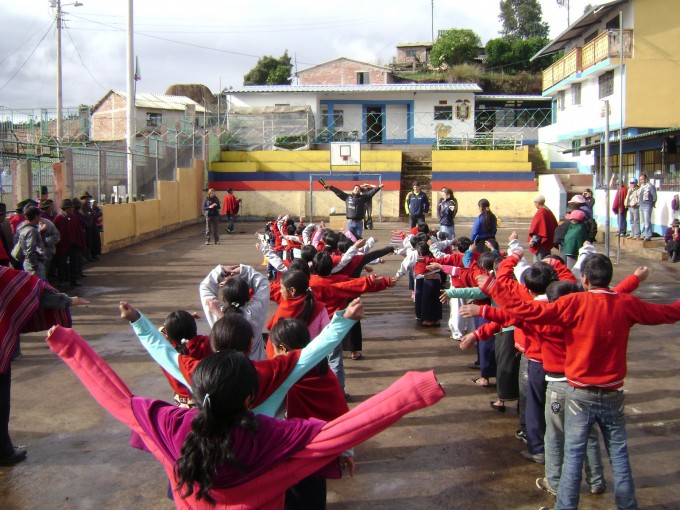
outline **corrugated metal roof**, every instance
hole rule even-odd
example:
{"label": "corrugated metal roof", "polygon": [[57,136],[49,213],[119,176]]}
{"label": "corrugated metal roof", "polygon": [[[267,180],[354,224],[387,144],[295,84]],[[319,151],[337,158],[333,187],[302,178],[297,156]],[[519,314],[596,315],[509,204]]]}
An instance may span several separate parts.
{"label": "corrugated metal roof", "polygon": [[248,86],[236,89],[224,90],[224,94],[261,93],[373,93],[398,92],[481,92],[482,90],[476,83],[429,83],[427,84],[394,84],[372,85],[349,85],[345,86],[333,85],[324,86],[320,85],[295,86],[291,85],[278,85]]}
{"label": "corrugated metal roof", "polygon": [[[135,93],[135,107],[140,108],[145,108],[167,110],[175,110],[184,111],[188,105],[195,105],[197,113],[202,113],[206,110],[202,105],[185,96],[175,96],[158,94],[144,93]],[[117,94],[126,99],[127,99],[127,92],[113,91]]]}
{"label": "corrugated metal roof", "polygon": [[[626,144],[627,142],[650,138],[658,137],[669,134],[676,134],[680,133],[680,127],[672,127],[670,128],[666,128],[649,131],[635,135],[627,136],[623,136],[623,143]],[[580,151],[589,150],[603,146],[604,142],[600,141],[601,142],[581,145],[578,150]],[[610,145],[618,145],[621,141],[617,138],[610,140]],[[575,149],[569,149],[561,152],[565,153],[571,153],[575,152]]]}
{"label": "corrugated metal roof", "polygon": [[485,100],[522,101],[550,101],[552,98],[538,95],[476,95],[476,100]]}
{"label": "corrugated metal roof", "polygon": [[612,11],[620,5],[630,0],[612,0],[594,6],[553,40],[535,54],[530,60],[533,61],[541,56],[557,52],[564,49],[571,40],[579,38],[589,31],[595,26],[600,24],[603,19],[610,16]]}
{"label": "corrugated metal roof", "polygon": [[396,45],[397,48],[404,47],[428,47],[432,48],[433,44],[432,42],[407,42],[405,43],[401,43]]}

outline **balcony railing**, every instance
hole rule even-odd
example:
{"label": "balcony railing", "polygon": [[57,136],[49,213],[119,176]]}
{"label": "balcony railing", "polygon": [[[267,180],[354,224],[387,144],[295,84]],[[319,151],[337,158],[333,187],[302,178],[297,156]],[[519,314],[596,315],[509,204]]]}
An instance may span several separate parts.
{"label": "balcony railing", "polygon": [[[620,31],[604,32],[582,47],[578,47],[573,49],[563,57],[548,68],[543,71],[543,90],[546,90],[572,75],[587,69],[600,62],[609,58],[619,58],[621,53]],[[633,30],[623,30],[623,58],[632,58]]]}

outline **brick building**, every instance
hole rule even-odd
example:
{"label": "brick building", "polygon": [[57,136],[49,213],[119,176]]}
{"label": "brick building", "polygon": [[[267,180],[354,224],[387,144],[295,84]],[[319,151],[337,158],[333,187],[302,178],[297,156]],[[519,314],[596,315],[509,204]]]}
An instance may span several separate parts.
{"label": "brick building", "polygon": [[380,85],[397,83],[398,79],[393,75],[390,68],[347,58],[341,57],[298,71],[296,75],[299,80],[299,85],[303,86],[308,85]]}

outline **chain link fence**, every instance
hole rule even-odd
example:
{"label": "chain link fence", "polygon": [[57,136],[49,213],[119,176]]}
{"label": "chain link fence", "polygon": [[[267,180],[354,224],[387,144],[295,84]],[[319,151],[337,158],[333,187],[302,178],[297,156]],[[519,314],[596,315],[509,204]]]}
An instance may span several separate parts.
{"label": "chain link fence", "polygon": [[[471,149],[511,149],[538,139],[538,129],[551,121],[551,108],[499,108],[466,112],[474,119],[459,120],[454,112],[410,112],[405,108],[388,105],[383,110],[365,114],[357,104],[314,115],[309,107],[268,108],[235,110],[220,115],[188,111],[138,112],[137,129],[132,154],[137,198],[154,198],[157,180],[175,180],[177,167],[191,167],[194,159],[218,160],[220,150],[294,150],[337,141],[356,141],[370,143],[430,145],[434,150]],[[32,194],[37,197],[41,186],[47,186],[52,193],[52,163],[62,161],[72,164],[75,197],[88,191],[101,202],[110,201],[115,187],[127,186],[127,159],[125,149],[126,121],[119,111],[93,123],[89,107],[64,109],[61,143],[57,143],[55,111],[50,109],[18,110],[0,109],[0,197],[12,194],[11,161],[24,160],[30,162],[32,174]]]}

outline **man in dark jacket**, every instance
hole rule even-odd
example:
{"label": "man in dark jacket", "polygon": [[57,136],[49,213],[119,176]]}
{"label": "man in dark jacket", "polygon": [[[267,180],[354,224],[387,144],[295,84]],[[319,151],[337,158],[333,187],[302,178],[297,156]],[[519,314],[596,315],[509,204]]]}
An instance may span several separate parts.
{"label": "man in dark jacket", "polygon": [[430,204],[427,194],[421,191],[420,186],[418,182],[413,182],[413,191],[408,193],[405,199],[405,212],[410,216],[410,227],[412,228],[419,224],[425,223],[425,216],[429,211]]}
{"label": "man in dark jacket", "polygon": [[351,232],[358,238],[362,238],[363,228],[363,222],[366,209],[366,205],[372,198],[376,194],[383,188],[383,183],[367,192],[362,193],[360,185],[355,185],[351,194],[348,194],[337,188],[327,184],[322,178],[319,181],[325,189],[329,189],[339,198],[345,202],[346,206],[347,229]]}

